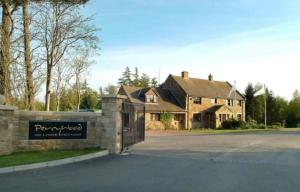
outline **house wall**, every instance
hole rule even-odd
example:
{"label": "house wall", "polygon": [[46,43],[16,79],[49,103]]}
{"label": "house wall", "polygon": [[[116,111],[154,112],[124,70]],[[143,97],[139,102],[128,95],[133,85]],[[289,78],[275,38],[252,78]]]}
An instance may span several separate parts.
{"label": "house wall", "polygon": [[[145,126],[146,130],[166,130],[166,128],[163,122],[159,121],[155,121],[151,120],[151,113],[145,113]],[[167,128],[168,129],[178,130],[183,129],[180,126],[180,122],[177,120],[175,120],[175,114],[177,113],[174,113],[174,116],[171,122],[171,127]],[[185,114],[180,113],[180,115],[184,115],[185,117]],[[183,118],[185,118],[184,116]]]}
{"label": "house wall", "polygon": [[151,118],[151,113],[145,113],[145,129],[148,130],[165,130],[165,128],[164,124],[160,121],[152,121]]}
{"label": "house wall", "polygon": [[[203,118],[204,114],[203,111],[204,111],[211,107],[215,105],[211,103],[211,98],[202,98],[202,104],[194,104],[194,97],[189,97],[188,102],[187,100],[188,112],[188,119],[187,117],[188,123],[188,128],[205,128],[205,126],[204,119],[202,118],[202,122],[193,122],[193,115],[196,113],[201,113],[201,114]],[[228,113],[233,113],[234,118],[237,118],[237,114],[242,114],[243,118],[243,120],[245,120],[244,109],[245,104],[244,101],[242,106],[238,106],[237,103],[239,101],[234,101],[234,106],[227,106],[232,112],[229,111]],[[227,99],[222,99],[218,98],[218,105],[227,105]],[[216,122],[218,122],[218,116],[216,116]],[[218,123],[216,127],[220,127]]]}

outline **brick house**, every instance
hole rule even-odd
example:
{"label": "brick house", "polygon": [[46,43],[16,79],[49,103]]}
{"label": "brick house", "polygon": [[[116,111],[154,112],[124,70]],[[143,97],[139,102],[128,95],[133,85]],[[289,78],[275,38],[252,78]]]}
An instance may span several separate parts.
{"label": "brick house", "polygon": [[231,119],[245,120],[245,97],[237,91],[233,89],[232,85],[227,82],[214,80],[212,75],[209,75],[208,79],[190,78],[188,72],[183,71],[181,76],[169,75],[165,82],[159,88],[141,88],[129,86],[121,86],[118,94],[128,96],[128,102],[138,103],[145,105],[145,121],[146,129],[165,129],[164,125],[160,120],[161,113],[168,113],[173,114],[173,118],[171,124],[174,129],[212,128],[216,128],[220,127],[221,123],[226,120]]}

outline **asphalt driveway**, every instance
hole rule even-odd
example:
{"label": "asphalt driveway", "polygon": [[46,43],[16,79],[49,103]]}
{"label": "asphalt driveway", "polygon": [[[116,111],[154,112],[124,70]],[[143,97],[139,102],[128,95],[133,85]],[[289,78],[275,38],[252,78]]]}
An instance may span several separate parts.
{"label": "asphalt driveway", "polygon": [[0,191],[57,191],[71,192],[84,191],[135,191],[139,192],[154,191],[199,191],[203,192],[208,191],[239,191],[264,191],[300,191],[300,132],[287,132],[283,133],[273,132],[262,133],[233,134],[213,135],[187,136],[168,135],[164,136],[148,136],[146,141],[133,147],[130,156],[110,156],[79,163],[43,169],[0,175]]}

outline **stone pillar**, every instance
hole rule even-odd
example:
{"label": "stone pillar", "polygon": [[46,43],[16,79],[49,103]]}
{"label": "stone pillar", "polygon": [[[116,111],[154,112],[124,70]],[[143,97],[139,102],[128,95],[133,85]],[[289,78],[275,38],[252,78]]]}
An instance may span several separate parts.
{"label": "stone pillar", "polygon": [[107,95],[102,97],[102,113],[103,117],[104,133],[101,140],[102,142],[101,146],[108,149],[111,154],[117,154],[121,152],[122,148],[122,105],[124,101],[124,100],[128,98],[126,96],[116,95]]}
{"label": "stone pillar", "polygon": [[14,150],[14,146],[13,142],[14,132],[18,125],[18,117],[17,108],[15,107],[10,106],[0,105],[0,155],[3,155],[12,153]]}

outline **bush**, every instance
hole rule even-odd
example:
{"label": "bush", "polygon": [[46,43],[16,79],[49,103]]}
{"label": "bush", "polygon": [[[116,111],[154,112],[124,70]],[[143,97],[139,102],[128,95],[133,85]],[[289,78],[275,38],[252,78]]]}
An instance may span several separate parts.
{"label": "bush", "polygon": [[298,127],[298,120],[299,120],[296,115],[297,114],[288,114],[286,118],[285,128],[286,127],[287,128],[293,128]]}
{"label": "bush", "polygon": [[224,121],[223,120],[221,127],[224,129],[235,129],[239,128],[243,125],[243,121],[235,120],[236,119],[232,119]]}
{"label": "bush", "polygon": [[170,113],[163,112],[163,114],[162,112],[160,116],[160,120],[164,125],[165,129],[174,129],[172,125],[172,120],[174,119],[174,115]]}
{"label": "bush", "polygon": [[274,124],[273,122],[271,126],[268,127],[273,128],[281,128],[282,126],[283,125],[279,122],[275,122]]}

